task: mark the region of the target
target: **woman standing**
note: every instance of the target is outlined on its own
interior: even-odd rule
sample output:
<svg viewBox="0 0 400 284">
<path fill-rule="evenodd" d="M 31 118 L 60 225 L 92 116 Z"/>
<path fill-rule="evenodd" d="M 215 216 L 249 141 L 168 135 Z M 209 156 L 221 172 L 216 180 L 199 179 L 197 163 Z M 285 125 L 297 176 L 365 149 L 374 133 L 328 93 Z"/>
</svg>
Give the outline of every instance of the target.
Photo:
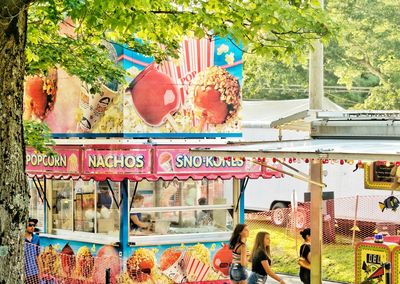
<svg viewBox="0 0 400 284">
<path fill-rule="evenodd" d="M 232 250 L 233 260 L 229 270 L 229 272 L 231 283 L 238 284 L 246 284 L 247 274 L 246 268 L 247 262 L 247 253 L 246 242 L 249 232 L 247 225 L 243 224 L 237 224 L 234 230 L 231 238 L 229 242 L 229 248 Z"/>
<path fill-rule="evenodd" d="M 311 229 L 307 228 L 300 232 L 300 233 L 304 241 L 300 248 L 300 257 L 304 258 L 310 265 L 311 263 L 311 234 Z M 300 271 L 299 275 L 301 280 L 304 284 L 310 284 L 310 270 L 302 266 L 300 266 Z"/>
<path fill-rule="evenodd" d="M 261 231 L 257 233 L 255 241 L 251 255 L 252 268 L 252 272 L 248 281 L 248 284 L 262 284 L 266 283 L 267 275 L 274 279 L 280 283 L 285 284 L 284 280 L 274 273 L 271 268 L 270 240 L 270 236 L 268 232 Z"/>
</svg>

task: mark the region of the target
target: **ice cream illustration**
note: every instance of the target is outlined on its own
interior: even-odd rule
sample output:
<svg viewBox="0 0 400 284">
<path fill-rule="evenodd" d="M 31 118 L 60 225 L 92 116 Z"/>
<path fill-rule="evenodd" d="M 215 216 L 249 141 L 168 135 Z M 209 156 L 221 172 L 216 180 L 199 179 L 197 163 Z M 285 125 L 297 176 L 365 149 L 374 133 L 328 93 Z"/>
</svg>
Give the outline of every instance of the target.
<svg viewBox="0 0 400 284">
<path fill-rule="evenodd" d="M 176 283 L 184 283 L 188 280 L 183 269 L 184 263 L 184 255 L 183 251 L 178 248 L 170 248 L 165 250 L 161 256 L 160 261 L 160 268 L 162 271 L 162 273 L 168 277 Z"/>
<path fill-rule="evenodd" d="M 53 133 L 60 133 L 75 132 L 76 124 L 76 117 L 79 110 L 79 97 L 81 85 L 81 81 L 76 76 L 72 76 L 68 74 L 65 70 L 59 68 L 57 71 L 57 98 L 54 104 L 54 108 L 47 114 L 44 120 L 47 124 Z"/>
<path fill-rule="evenodd" d="M 117 94 L 117 92 L 112 90 L 105 85 L 101 85 L 101 89 L 100 93 L 93 94 L 89 92 L 90 86 L 86 84 L 82 84 L 80 97 L 80 101 L 79 105 L 82 112 L 82 117 L 79 123 L 78 127 L 79 131 L 90 132 L 103 115 L 114 98 Z"/>
<path fill-rule="evenodd" d="M 171 154 L 172 153 L 167 152 L 162 152 L 158 158 L 158 161 L 161 168 L 167 172 L 173 172 L 174 168 L 173 165 L 173 158 Z"/>
<path fill-rule="evenodd" d="M 175 129 L 176 126 L 172 120 L 171 116 L 178 111 L 180 104 L 180 96 L 178 95 L 178 91 L 172 79 L 167 75 L 157 70 L 154 63 L 144 69 L 131 83 L 128 89 L 127 89 L 131 94 L 134 106 L 138 114 L 144 122 L 151 126 L 159 126 L 163 124 L 168 120 Z"/>
<path fill-rule="evenodd" d="M 236 78 L 220 67 L 213 66 L 197 74 L 196 78 L 192 81 L 190 91 L 194 99 L 195 112 L 200 121 L 200 131 L 207 124 L 222 124 L 231 118 L 236 117 L 240 106 L 240 101 L 241 99 L 239 82 Z"/>
</svg>

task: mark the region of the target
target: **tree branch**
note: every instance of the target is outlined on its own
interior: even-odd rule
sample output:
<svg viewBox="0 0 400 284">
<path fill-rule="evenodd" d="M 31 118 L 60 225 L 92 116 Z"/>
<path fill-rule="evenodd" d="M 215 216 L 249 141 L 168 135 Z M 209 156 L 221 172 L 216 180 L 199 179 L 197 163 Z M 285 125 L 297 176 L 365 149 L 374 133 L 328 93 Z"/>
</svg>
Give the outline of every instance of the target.
<svg viewBox="0 0 400 284">
<path fill-rule="evenodd" d="M 384 73 L 383 73 L 378 69 L 373 66 L 370 61 L 367 54 L 365 52 L 361 52 L 363 53 L 363 59 L 358 59 L 353 57 L 349 57 L 350 59 L 351 60 L 357 64 L 359 64 L 364 67 L 372 74 L 378 77 L 382 82 L 387 83 L 387 79 Z"/>
<path fill-rule="evenodd" d="M 155 14 L 168 14 L 175 15 L 188 14 L 195 15 L 195 13 L 194 12 L 186 11 L 178 11 L 174 10 L 176 11 L 166 10 L 152 10 L 148 11 L 141 11 L 145 13 L 149 12 Z"/>
</svg>

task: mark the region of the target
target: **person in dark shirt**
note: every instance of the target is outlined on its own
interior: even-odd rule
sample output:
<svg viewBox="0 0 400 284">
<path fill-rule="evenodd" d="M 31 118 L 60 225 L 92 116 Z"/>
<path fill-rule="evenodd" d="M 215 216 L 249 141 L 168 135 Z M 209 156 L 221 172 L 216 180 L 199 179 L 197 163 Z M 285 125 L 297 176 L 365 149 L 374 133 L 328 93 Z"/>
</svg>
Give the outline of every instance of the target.
<svg viewBox="0 0 400 284">
<path fill-rule="evenodd" d="M 251 255 L 252 268 L 252 272 L 248 280 L 248 284 L 261 284 L 266 283 L 267 277 L 268 275 L 280 283 L 285 284 L 284 280 L 274 273 L 271 268 L 270 240 L 270 236 L 268 232 L 262 231 L 257 233 L 255 241 Z"/>
<path fill-rule="evenodd" d="M 106 207 L 104 208 L 110 209 L 112 204 L 112 197 L 111 197 L 108 189 L 106 188 L 101 188 L 99 192 L 98 193 L 97 204 L 97 208 L 102 209 L 100 208 Z"/>
<path fill-rule="evenodd" d="M 40 282 L 38 265 L 37 258 L 40 252 L 40 240 L 38 235 L 34 233 L 36 225 L 37 225 L 38 221 L 37 219 L 29 218 L 26 228 L 25 234 L 24 255 L 24 263 L 25 279 L 25 283 L 34 284 L 39 284 Z"/>
<path fill-rule="evenodd" d="M 308 261 L 310 264 L 311 262 L 311 247 L 310 249 L 311 241 L 311 229 L 307 228 L 300 232 L 300 233 L 304 241 L 300 248 L 300 257 L 302 257 Z M 300 271 L 299 275 L 301 280 L 304 284 L 310 284 L 311 281 L 310 276 L 310 270 L 304 267 L 300 266 Z"/>
<path fill-rule="evenodd" d="M 130 228 L 131 230 L 146 229 L 148 228 L 148 225 L 145 223 L 141 221 L 142 215 L 142 213 L 131 213 L 130 216 Z M 143 207 L 144 199 L 143 195 L 137 194 L 134 197 L 133 204 L 133 208 L 139 208 Z"/>
</svg>

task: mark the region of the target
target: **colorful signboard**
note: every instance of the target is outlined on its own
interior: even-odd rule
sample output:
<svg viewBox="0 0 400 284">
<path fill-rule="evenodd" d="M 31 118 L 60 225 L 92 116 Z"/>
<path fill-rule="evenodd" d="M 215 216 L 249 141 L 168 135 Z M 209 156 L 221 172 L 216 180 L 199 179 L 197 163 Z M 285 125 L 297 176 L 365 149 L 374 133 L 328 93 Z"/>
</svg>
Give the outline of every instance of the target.
<svg viewBox="0 0 400 284">
<path fill-rule="evenodd" d="M 120 173 L 127 174 L 151 173 L 151 157 L 149 149 L 117 149 L 113 150 L 85 149 L 83 157 L 83 172 L 85 175 L 90 174 Z"/>
<path fill-rule="evenodd" d="M 50 172 L 54 174 L 59 174 L 63 173 L 68 174 L 79 174 L 81 171 L 80 163 L 81 159 L 81 150 L 78 148 L 63 148 L 55 147 L 54 150 L 55 154 L 50 154 L 48 155 L 39 153 L 30 148 L 27 148 L 26 153 L 26 171 L 33 173 L 41 173 Z"/>
<path fill-rule="evenodd" d="M 365 162 L 364 167 L 364 182 L 365 188 L 369 189 L 373 189 L 388 190 L 388 189 L 395 190 L 400 190 L 399 184 L 397 182 L 397 186 L 394 186 L 394 179 L 398 174 L 393 171 L 398 169 L 393 163 L 387 164 L 386 161 L 377 161 L 370 164 Z"/>
<path fill-rule="evenodd" d="M 178 59 L 172 59 L 156 64 L 153 57 L 147 57 L 118 45 L 108 47 L 115 62 L 121 64 L 129 74 L 124 85 L 117 86 L 113 84 L 102 85 L 98 94 L 90 94 L 91 87 L 60 69 L 51 70 L 48 76 L 35 76 L 26 78 L 24 104 L 24 119 L 40 119 L 47 123 L 55 137 L 125 137 L 188 138 L 241 137 L 240 120 L 241 115 L 242 51 L 230 40 L 216 37 L 211 40 L 186 38 L 180 46 Z"/>
<path fill-rule="evenodd" d="M 187 283 L 207 283 L 220 284 L 227 283 L 229 266 L 232 261 L 232 254 L 227 245 L 220 242 L 211 242 L 162 245 L 146 247 L 135 247 L 130 249 L 128 258 L 120 257 L 118 248 L 108 245 L 102 245 L 91 243 L 89 239 L 85 242 L 80 242 L 54 238 L 41 237 L 41 243 L 46 247 L 40 247 L 40 252 L 38 259 L 41 280 L 52 279 L 52 283 L 56 280 L 64 282 L 104 283 L 106 269 L 110 269 L 110 283 L 151 283 Z"/>
<path fill-rule="evenodd" d="M 398 246 L 394 248 L 392 252 L 392 265 L 391 270 L 392 268 L 392 283 L 400 283 L 400 246 Z"/>
<path fill-rule="evenodd" d="M 239 172 L 254 173 L 259 173 L 261 170 L 261 166 L 246 160 L 238 159 L 224 159 L 223 157 L 203 156 L 199 156 L 191 155 L 188 148 L 184 149 L 171 148 L 169 149 L 156 149 L 155 165 L 155 169 L 158 174 L 173 174 L 171 173 L 180 174 L 178 173 L 191 174 L 212 172 L 229 173 Z"/>
<path fill-rule="evenodd" d="M 384 244 L 368 243 L 364 242 L 358 244 L 356 248 L 356 266 L 355 264 L 356 276 L 355 283 L 358 284 L 366 283 L 373 284 L 387 284 L 385 278 L 385 272 L 383 264 L 390 261 L 390 248 Z"/>
<path fill-rule="evenodd" d="M 212 156 L 206 157 L 191 155 L 190 150 L 191 146 L 152 146 L 139 144 L 141 145 L 96 145 L 78 146 L 74 145 L 56 146 L 52 148 L 55 154 L 51 155 L 40 154 L 29 147 L 26 152 L 26 171 L 28 175 L 45 175 L 49 178 L 53 176 L 67 178 L 71 177 L 76 178 L 102 180 L 109 178 L 114 181 L 121 181 L 126 178 L 137 181 L 142 179 L 155 180 L 162 178 L 166 180 L 178 179 L 183 180 L 190 178 L 197 180 L 205 178 L 214 179 L 219 178 L 228 179 L 233 177 L 240 178 L 248 177 L 255 178 L 263 177 L 268 178 L 274 176 L 278 178 L 283 176 L 279 172 L 267 170 L 263 167 L 250 161 L 239 158 L 230 158 L 226 159 Z"/>
</svg>

